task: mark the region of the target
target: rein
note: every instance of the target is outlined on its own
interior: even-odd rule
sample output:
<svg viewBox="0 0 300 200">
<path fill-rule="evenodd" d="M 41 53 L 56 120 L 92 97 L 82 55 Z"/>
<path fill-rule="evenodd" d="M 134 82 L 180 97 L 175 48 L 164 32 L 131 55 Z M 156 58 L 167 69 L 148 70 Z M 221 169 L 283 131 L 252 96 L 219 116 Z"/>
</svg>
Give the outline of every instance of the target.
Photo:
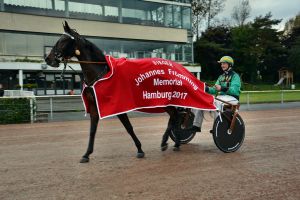
<svg viewBox="0 0 300 200">
<path fill-rule="evenodd" d="M 78 61 L 69 59 L 65 59 L 64 62 L 65 63 L 76 63 L 91 64 L 107 64 L 107 62 L 103 62 L 91 61 Z"/>
<path fill-rule="evenodd" d="M 76 63 L 93 64 L 107 64 L 107 62 L 103 62 L 89 61 L 77 61 L 69 59 L 63 59 L 64 67 L 61 73 L 61 79 L 65 78 L 64 77 L 64 74 L 67 67 L 69 67 L 74 73 L 75 71 L 75 74 L 79 75 L 80 79 L 82 80 L 81 76 L 80 76 L 81 74 L 75 70 L 69 65 L 67 64 L 70 63 Z M 106 70 L 102 72 L 104 73 L 101 73 L 90 83 L 88 83 L 84 78 L 83 81 L 89 88 L 92 85 L 98 80 L 102 77 L 103 77 L 104 74 L 108 72 L 106 71 Z M 107 68 L 107 66 L 104 67 Z"/>
</svg>

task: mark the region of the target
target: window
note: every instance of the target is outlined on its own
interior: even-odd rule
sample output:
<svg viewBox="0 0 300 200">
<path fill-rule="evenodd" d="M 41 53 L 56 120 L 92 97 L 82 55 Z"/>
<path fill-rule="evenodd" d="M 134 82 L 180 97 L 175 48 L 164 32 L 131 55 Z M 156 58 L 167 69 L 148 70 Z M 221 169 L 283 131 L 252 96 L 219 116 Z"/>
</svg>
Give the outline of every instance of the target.
<svg viewBox="0 0 300 200">
<path fill-rule="evenodd" d="M 4 4 L 6 4 L 16 6 L 30 7 L 41 8 L 48 9 L 52 9 L 52 1 L 50 0 L 4 0 Z"/>
<path fill-rule="evenodd" d="M 5 43 L 4 54 L 9 55 L 27 55 L 27 42 L 26 35 L 24 34 L 20 34 L 4 33 L 5 37 Z"/>
<path fill-rule="evenodd" d="M 165 54 L 169 59 L 180 61 L 184 61 L 189 57 L 184 57 L 183 55 L 191 54 L 191 45 L 163 42 L 145 41 L 113 39 L 94 38 L 86 38 L 93 43 L 105 53 L 118 57 L 138 58 L 141 57 L 164 57 Z M 15 59 L 15 57 L 26 57 L 30 59 L 34 59 L 43 60 L 45 53 L 48 54 L 51 50 L 60 36 L 43 35 L 35 34 L 7 33 L 0 33 L 0 56 L 7 58 Z M 184 49 L 181 48 L 186 45 Z M 49 79 L 50 77 L 46 78 Z"/>
<path fill-rule="evenodd" d="M 44 39 L 42 38 L 45 36 L 39 35 L 33 35 L 27 34 L 26 37 L 26 55 L 37 56 L 41 56 L 43 52 L 44 43 Z"/>
<path fill-rule="evenodd" d="M 180 5 L 175 5 L 163 3 L 147 1 L 135 0 L 88 0 L 84 1 L 72 0 L 67 1 L 65 0 L 4 0 L 4 11 L 9 12 L 25 13 L 27 14 L 51 16 L 93 20 L 115 22 L 156 26 L 162 26 L 191 29 L 191 7 Z M 176 2 L 189 3 L 189 1 L 179 0 Z M 68 12 L 66 9 L 68 6 Z"/>
<path fill-rule="evenodd" d="M 55 10 L 64 11 L 65 11 L 65 0 L 55 0 L 54 2 L 54 6 L 53 6 Z"/>
<path fill-rule="evenodd" d="M 0 33 L 0 55 L 3 55 L 4 54 L 5 40 L 4 33 Z"/>
<path fill-rule="evenodd" d="M 106 6 L 105 7 L 105 16 L 118 16 L 118 7 Z"/>
<path fill-rule="evenodd" d="M 173 25 L 173 6 L 171 5 L 166 5 L 165 8 L 165 26 L 172 27 Z"/>
<path fill-rule="evenodd" d="M 180 28 L 182 28 L 182 19 L 181 10 L 181 6 L 177 6 L 173 5 L 173 14 L 174 18 L 173 27 Z"/>
<path fill-rule="evenodd" d="M 183 10 L 182 11 L 183 24 L 183 28 L 187 29 L 191 29 L 191 9 L 188 7 L 182 7 Z"/>
<path fill-rule="evenodd" d="M 86 13 L 91 14 L 101 15 L 103 14 L 102 11 L 102 7 L 100 5 L 84 3 L 74 2 L 70 1 L 69 4 L 69 11 L 72 12 Z"/>
<path fill-rule="evenodd" d="M 4 32 L 6 33 L 0 33 L 0 55 L 11 55 L 15 56 L 34 57 L 38 57 L 42 58 L 44 57 L 44 53 L 50 51 L 56 42 L 58 40 L 59 36 L 51 36 L 35 34 L 30 34 L 12 33 L 8 33 Z M 45 46 L 47 47 L 45 50 Z"/>
<path fill-rule="evenodd" d="M 46 74 L 45 79 L 46 77 L 46 88 L 50 88 L 53 89 L 55 88 L 55 83 L 54 74 Z"/>
</svg>

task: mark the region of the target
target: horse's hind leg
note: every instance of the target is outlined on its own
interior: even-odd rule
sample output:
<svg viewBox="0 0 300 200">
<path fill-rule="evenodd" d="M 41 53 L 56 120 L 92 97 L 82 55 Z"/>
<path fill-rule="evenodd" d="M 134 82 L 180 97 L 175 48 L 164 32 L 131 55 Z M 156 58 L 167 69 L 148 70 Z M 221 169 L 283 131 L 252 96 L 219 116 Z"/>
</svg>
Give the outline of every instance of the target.
<svg viewBox="0 0 300 200">
<path fill-rule="evenodd" d="M 131 136 L 136 146 L 138 151 L 137 156 L 137 158 L 142 158 L 144 157 L 144 153 L 141 147 L 141 144 L 139 140 L 135 134 L 132 126 L 127 115 L 128 114 L 120 114 L 122 115 L 118 115 L 119 120 L 120 120 L 130 136 Z"/>
<path fill-rule="evenodd" d="M 169 138 L 169 136 L 171 132 L 172 126 L 172 122 L 171 118 L 169 118 L 168 125 L 166 130 L 164 134 L 163 135 L 161 145 L 161 151 L 163 151 L 167 150 L 168 146 L 168 143 L 167 142 Z"/>
<path fill-rule="evenodd" d="M 177 122 L 177 111 L 175 107 L 166 107 L 165 110 L 170 116 L 169 123 L 168 121 L 168 126 L 163 136 L 161 146 L 161 150 L 163 151 L 167 149 L 167 141 L 169 136 L 171 132 L 171 129 L 175 127 Z M 172 150 L 176 151 L 180 150 L 180 135 L 178 133 L 174 132 L 175 134 L 175 142 L 174 149 Z"/>
</svg>

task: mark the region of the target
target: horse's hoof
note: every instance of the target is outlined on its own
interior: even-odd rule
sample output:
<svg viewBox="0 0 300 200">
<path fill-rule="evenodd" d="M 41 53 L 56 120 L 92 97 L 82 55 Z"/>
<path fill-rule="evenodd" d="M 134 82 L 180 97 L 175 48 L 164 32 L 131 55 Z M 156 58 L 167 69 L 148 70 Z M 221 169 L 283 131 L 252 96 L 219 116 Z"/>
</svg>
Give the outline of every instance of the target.
<svg viewBox="0 0 300 200">
<path fill-rule="evenodd" d="M 138 152 L 137 154 L 137 158 L 143 158 L 145 155 L 145 153 L 143 152 Z"/>
<path fill-rule="evenodd" d="M 161 146 L 161 151 L 164 151 L 168 149 L 168 144 L 167 143 Z"/>
<path fill-rule="evenodd" d="M 89 162 L 89 158 L 83 157 L 82 158 L 80 161 L 80 163 L 88 163 Z"/>
<path fill-rule="evenodd" d="M 174 146 L 173 149 L 173 151 L 180 151 L 180 147 Z"/>
</svg>

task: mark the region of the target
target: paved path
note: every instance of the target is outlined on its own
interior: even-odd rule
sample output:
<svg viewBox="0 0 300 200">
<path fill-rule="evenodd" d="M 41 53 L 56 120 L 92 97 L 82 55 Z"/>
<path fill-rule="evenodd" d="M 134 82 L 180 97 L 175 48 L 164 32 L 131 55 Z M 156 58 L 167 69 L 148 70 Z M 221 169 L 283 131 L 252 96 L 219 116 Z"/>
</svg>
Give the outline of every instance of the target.
<svg viewBox="0 0 300 200">
<path fill-rule="evenodd" d="M 95 150 L 91 157 L 91 162 L 86 164 L 77 163 L 86 149 L 89 125 L 88 120 L 32 124 L 6 125 L 0 125 L 0 200 L 21 199 L 87 199 L 108 200 L 112 199 L 163 200 L 169 199 L 176 200 L 190 200 L 209 199 L 232 200 L 236 199 L 249 200 L 264 200 L 268 199 L 277 200 L 287 199 L 292 200 L 300 200 L 300 108 L 289 109 L 254 111 L 240 111 L 246 124 L 246 136 L 244 144 L 238 152 L 227 154 L 220 152 L 214 144 L 211 135 L 207 132 L 211 128 L 212 120 L 207 115 L 203 127 L 203 132 L 195 137 L 191 143 L 183 146 L 181 152 L 174 152 L 170 149 L 162 153 L 159 148 L 161 137 L 167 122 L 166 115 L 131 118 L 134 128 L 143 145 L 146 157 L 142 159 L 135 158 L 136 150 L 132 141 L 117 119 L 102 120 L 99 126 L 95 146 Z"/>
</svg>

